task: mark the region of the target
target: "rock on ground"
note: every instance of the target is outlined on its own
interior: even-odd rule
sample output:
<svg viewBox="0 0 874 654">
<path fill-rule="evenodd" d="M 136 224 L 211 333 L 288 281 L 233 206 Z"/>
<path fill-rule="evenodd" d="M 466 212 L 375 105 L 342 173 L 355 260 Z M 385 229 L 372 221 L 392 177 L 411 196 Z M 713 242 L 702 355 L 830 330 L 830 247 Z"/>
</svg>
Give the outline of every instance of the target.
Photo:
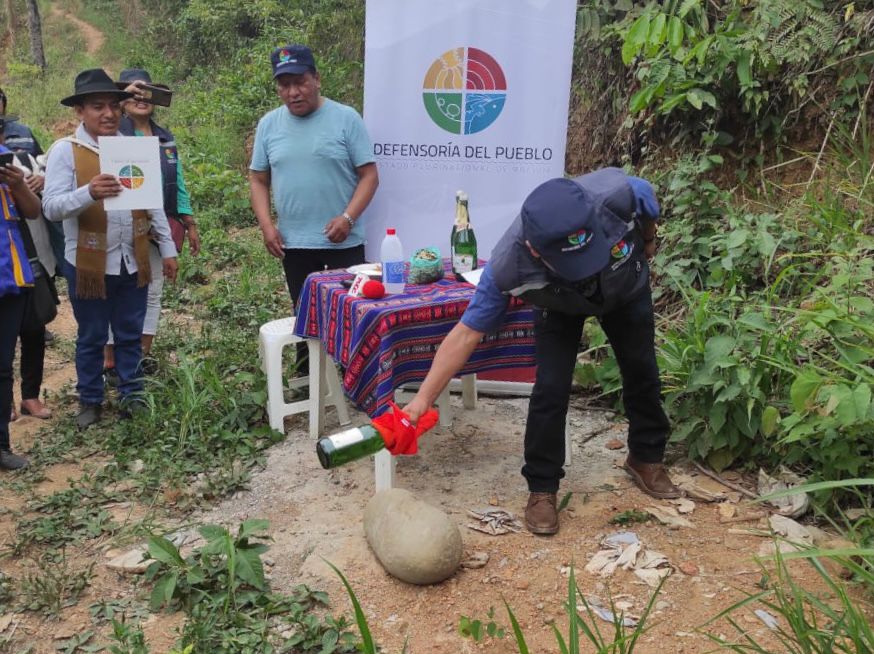
<svg viewBox="0 0 874 654">
<path fill-rule="evenodd" d="M 442 511 L 417 499 L 411 492 L 401 489 L 392 489 L 377 493 L 369 502 L 364 517 L 364 523 L 366 538 L 375 555 L 389 573 L 405 582 L 421 585 L 437 583 L 450 577 L 459 567 L 463 553 L 462 538 L 457 525 Z"/>
</svg>

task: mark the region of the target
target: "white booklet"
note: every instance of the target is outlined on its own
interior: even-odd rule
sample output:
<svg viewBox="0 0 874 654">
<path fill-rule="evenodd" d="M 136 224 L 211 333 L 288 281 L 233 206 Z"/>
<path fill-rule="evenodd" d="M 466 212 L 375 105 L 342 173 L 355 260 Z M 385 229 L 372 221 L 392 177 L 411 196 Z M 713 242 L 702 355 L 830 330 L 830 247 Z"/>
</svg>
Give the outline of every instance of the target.
<svg viewBox="0 0 874 654">
<path fill-rule="evenodd" d="M 477 286 L 484 270 L 484 265 L 482 268 L 478 268 L 469 272 L 463 273 L 462 272 L 461 276 L 465 281 L 475 286 Z"/>
<path fill-rule="evenodd" d="M 108 211 L 112 210 L 163 209 L 163 190 L 160 161 L 159 139 L 155 137 L 102 136 L 98 138 L 101 174 L 110 174 L 118 178 L 123 188 L 122 193 L 114 198 L 104 199 L 104 209 Z"/>
</svg>

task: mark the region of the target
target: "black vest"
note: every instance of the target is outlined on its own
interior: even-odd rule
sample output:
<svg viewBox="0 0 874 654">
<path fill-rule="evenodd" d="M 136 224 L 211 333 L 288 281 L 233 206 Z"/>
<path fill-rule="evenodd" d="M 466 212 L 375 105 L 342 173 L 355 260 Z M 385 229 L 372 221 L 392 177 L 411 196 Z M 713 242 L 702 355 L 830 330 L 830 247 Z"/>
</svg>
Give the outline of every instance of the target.
<svg viewBox="0 0 874 654">
<path fill-rule="evenodd" d="M 613 168 L 607 168 L 573 179 L 584 191 L 587 199 L 596 205 L 604 233 L 614 235 L 609 241 L 612 246 L 608 264 L 597 273 L 581 281 L 571 282 L 557 277 L 530 253 L 524 239 L 521 216 L 517 218 L 495 247 L 489 262 L 492 275 L 500 290 L 541 308 L 573 315 L 601 316 L 614 310 L 632 299 L 647 287 L 649 269 L 644 252 L 644 241 L 635 222 L 636 200 L 623 171 Z"/>
<path fill-rule="evenodd" d="M 158 136 L 163 187 L 164 210 L 168 217 L 178 218 L 178 179 L 177 175 L 178 159 L 178 152 L 173 134 L 150 120 L 153 136 Z M 132 120 L 128 116 L 123 116 L 119 128 L 120 133 L 127 136 L 135 136 L 135 131 Z"/>
</svg>

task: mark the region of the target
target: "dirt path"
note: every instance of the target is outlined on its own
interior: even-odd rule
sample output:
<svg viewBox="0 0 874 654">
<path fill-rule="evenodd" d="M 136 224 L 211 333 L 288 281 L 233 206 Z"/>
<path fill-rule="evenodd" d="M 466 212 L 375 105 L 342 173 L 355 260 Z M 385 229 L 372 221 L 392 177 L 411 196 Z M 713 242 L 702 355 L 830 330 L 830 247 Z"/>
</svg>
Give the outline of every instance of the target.
<svg viewBox="0 0 874 654">
<path fill-rule="evenodd" d="M 86 51 L 89 56 L 96 57 L 102 48 L 106 40 L 104 33 L 91 24 L 79 18 L 75 15 L 57 4 L 52 4 L 51 17 L 69 21 L 75 25 L 81 32 L 85 41 Z"/>
</svg>

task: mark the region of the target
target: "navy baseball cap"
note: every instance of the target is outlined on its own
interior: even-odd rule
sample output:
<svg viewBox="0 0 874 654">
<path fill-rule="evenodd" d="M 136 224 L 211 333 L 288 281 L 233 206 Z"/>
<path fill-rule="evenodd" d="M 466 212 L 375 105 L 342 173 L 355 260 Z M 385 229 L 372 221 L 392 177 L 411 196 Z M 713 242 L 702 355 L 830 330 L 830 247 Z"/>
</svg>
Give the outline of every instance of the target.
<svg viewBox="0 0 874 654">
<path fill-rule="evenodd" d="M 303 74 L 307 72 L 316 72 L 316 64 L 311 50 L 307 46 L 301 45 L 287 45 L 274 49 L 271 55 L 271 62 L 273 69 L 273 77 L 275 78 L 280 75 L 285 74 Z"/>
<path fill-rule="evenodd" d="M 121 71 L 119 75 L 118 84 L 120 88 L 124 89 L 133 82 L 138 81 L 142 81 L 148 84 L 152 84 L 152 79 L 149 73 L 145 69 L 139 68 L 128 68 Z"/>
<path fill-rule="evenodd" d="M 572 282 L 580 281 L 602 270 L 609 262 L 613 245 L 627 232 L 629 226 L 588 195 L 584 189 L 570 179 L 556 178 L 543 183 L 532 191 L 523 203 L 521 214 L 523 236 L 541 256 L 543 261 L 561 277 Z"/>
</svg>

